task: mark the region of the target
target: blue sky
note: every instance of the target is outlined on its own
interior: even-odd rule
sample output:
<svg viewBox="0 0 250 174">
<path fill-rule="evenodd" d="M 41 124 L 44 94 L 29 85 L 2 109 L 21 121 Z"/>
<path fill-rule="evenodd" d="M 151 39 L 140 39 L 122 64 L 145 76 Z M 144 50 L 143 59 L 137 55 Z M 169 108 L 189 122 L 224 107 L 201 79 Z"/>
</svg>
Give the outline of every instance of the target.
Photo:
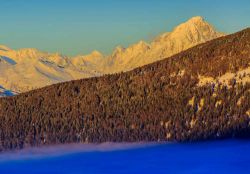
<svg viewBox="0 0 250 174">
<path fill-rule="evenodd" d="M 250 0 L 0 0 L 0 19 L 1 23 L 0 30 L 0 43 L 15 49 L 29 47 L 33 47 L 50 52 L 60 52 L 67 55 L 87 54 L 93 50 L 99 50 L 106 54 L 110 53 L 114 47 L 118 45 L 127 46 L 132 43 L 142 40 L 149 41 L 161 33 L 172 30 L 173 27 L 185 21 L 193 16 L 203 16 L 206 20 L 214 25 L 219 31 L 230 33 L 235 32 L 250 26 Z"/>
</svg>

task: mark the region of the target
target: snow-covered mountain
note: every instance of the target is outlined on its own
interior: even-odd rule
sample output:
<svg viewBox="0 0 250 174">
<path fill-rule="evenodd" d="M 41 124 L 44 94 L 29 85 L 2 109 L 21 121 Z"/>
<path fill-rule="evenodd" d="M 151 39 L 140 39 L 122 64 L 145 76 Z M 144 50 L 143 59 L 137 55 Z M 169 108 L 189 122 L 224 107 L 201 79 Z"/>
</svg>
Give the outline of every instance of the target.
<svg viewBox="0 0 250 174">
<path fill-rule="evenodd" d="M 108 73 L 113 73 L 130 70 L 162 59 L 173 55 L 201 43 L 223 36 L 223 34 L 217 31 L 201 17 L 194 17 L 186 22 L 179 25 L 171 32 L 162 34 L 150 43 L 148 43 L 141 41 L 127 48 L 119 47 L 115 48 L 112 54 L 108 56 L 103 55 L 97 51 L 93 51 L 91 54 L 83 56 L 69 57 L 61 55 L 57 53 L 54 54 L 43 52 L 33 48 L 22 49 L 18 50 L 13 50 L 4 45 L 0 45 L 0 85 L 9 90 L 19 92 L 23 92 L 49 85 L 60 82 L 89 77 L 98 76 Z"/>
<path fill-rule="evenodd" d="M 213 26 L 206 22 L 202 17 L 198 16 L 192 18 L 186 22 L 181 24 L 175 28 L 172 32 L 165 33 L 156 38 L 152 43 L 148 43 L 141 41 L 127 48 L 117 47 L 114 52 L 106 61 L 104 68 L 106 68 L 105 71 L 110 72 L 125 71 L 133 69 L 137 67 L 142 66 L 173 55 L 199 44 L 219 37 L 225 35 L 216 31 Z"/>
<path fill-rule="evenodd" d="M 91 70 L 80 70 L 71 63 L 71 59 L 67 57 L 57 54 L 53 54 L 45 53 L 35 49 L 22 49 L 17 51 L 13 50 L 0 50 L 0 84 L 6 88 L 14 91 L 21 92 L 27 91 L 60 82 L 89 77 L 92 76 L 96 76 L 100 75 L 96 72 Z"/>
</svg>

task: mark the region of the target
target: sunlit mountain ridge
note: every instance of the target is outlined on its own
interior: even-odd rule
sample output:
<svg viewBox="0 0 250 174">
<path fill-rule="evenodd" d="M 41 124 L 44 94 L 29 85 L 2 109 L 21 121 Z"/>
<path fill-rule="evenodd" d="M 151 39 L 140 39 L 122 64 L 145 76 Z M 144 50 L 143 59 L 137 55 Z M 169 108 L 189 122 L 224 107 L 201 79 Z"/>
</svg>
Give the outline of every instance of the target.
<svg viewBox="0 0 250 174">
<path fill-rule="evenodd" d="M 17 50 L 13 50 L 6 46 L 0 44 L 0 85 L 7 89 L 20 93 L 39 88 L 49 85 L 61 82 L 90 77 L 99 76 L 105 74 L 115 73 L 123 71 L 128 71 L 133 69 L 162 59 L 173 55 L 204 42 L 223 36 L 225 35 L 215 30 L 213 26 L 206 22 L 203 18 L 198 16 L 190 19 L 186 22 L 179 25 L 171 32 L 164 33 L 156 38 L 150 43 L 148 43 L 141 41 L 126 48 L 119 46 L 115 48 L 112 54 L 107 56 L 103 55 L 98 51 L 94 51 L 88 55 L 81 55 L 73 57 L 64 56 L 58 53 L 47 53 L 34 48 L 26 48 Z"/>
</svg>

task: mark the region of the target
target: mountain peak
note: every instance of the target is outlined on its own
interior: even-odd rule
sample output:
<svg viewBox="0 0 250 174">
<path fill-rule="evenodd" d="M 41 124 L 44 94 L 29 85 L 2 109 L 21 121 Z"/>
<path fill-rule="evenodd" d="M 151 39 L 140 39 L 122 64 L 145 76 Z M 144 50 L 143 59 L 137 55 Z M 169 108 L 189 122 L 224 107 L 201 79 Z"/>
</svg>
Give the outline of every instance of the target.
<svg viewBox="0 0 250 174">
<path fill-rule="evenodd" d="M 26 57 L 24 56 L 29 57 L 35 57 L 39 54 L 41 53 L 38 49 L 34 48 L 23 48 L 16 51 L 16 53 L 21 57 Z"/>
<path fill-rule="evenodd" d="M 119 52 L 122 52 L 126 49 L 124 47 L 119 45 L 120 46 L 118 46 L 113 50 Z"/>
<path fill-rule="evenodd" d="M 201 30 L 203 28 L 208 28 L 214 30 L 215 30 L 209 23 L 205 21 L 203 17 L 199 16 L 196 16 L 191 18 L 185 22 L 179 25 L 175 28 L 173 32 L 179 32 L 181 31 L 185 32 L 190 30 L 194 31 L 195 30 Z"/>
<path fill-rule="evenodd" d="M 182 40 L 186 38 L 192 42 L 203 42 L 225 35 L 221 33 L 217 31 L 216 31 L 214 27 L 206 21 L 205 21 L 203 17 L 199 16 L 195 16 L 197 17 L 192 17 L 192 18 L 176 27 L 172 33 L 171 32 L 172 37 L 177 38 L 179 39 L 177 40 Z"/>
<path fill-rule="evenodd" d="M 91 52 L 90 55 L 96 57 L 102 57 L 103 56 L 102 53 L 96 50 L 95 50 Z"/>
<path fill-rule="evenodd" d="M 12 50 L 10 48 L 4 45 L 0 45 L 0 51 L 7 51 Z"/>
<path fill-rule="evenodd" d="M 194 23 L 199 22 L 204 22 L 205 21 L 203 17 L 201 16 L 196 16 L 191 18 L 186 22 Z"/>
<path fill-rule="evenodd" d="M 121 46 L 117 46 L 114 50 L 112 54 L 112 56 L 116 56 L 122 53 L 126 50 L 125 48 Z"/>
<path fill-rule="evenodd" d="M 139 41 L 139 42 L 127 48 L 127 50 L 133 50 L 135 51 L 138 50 L 136 51 L 145 50 L 149 49 L 150 45 L 143 41 Z"/>
</svg>

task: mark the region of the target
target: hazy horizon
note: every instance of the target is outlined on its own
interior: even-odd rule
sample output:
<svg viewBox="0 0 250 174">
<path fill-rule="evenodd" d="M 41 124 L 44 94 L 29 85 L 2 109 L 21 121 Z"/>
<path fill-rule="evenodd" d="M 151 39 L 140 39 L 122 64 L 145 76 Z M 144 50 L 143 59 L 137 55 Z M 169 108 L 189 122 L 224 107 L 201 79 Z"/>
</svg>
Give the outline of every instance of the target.
<svg viewBox="0 0 250 174">
<path fill-rule="evenodd" d="M 46 0 L 42 1 L 30 0 L 23 1 L 13 0 L 0 0 L 1 4 L 0 18 L 3 24 L 0 29 L 1 33 L 1 38 L 0 43 L 8 46 L 14 49 L 25 48 L 37 48 L 44 51 L 51 52 L 59 52 L 65 55 L 72 56 L 80 54 L 87 54 L 95 50 L 97 50 L 105 54 L 109 54 L 117 45 L 121 45 L 125 47 L 140 40 L 149 41 L 161 33 L 172 30 L 176 26 L 194 16 L 202 16 L 218 30 L 222 32 L 232 33 L 248 27 L 250 23 L 248 10 L 250 6 L 250 2 L 246 0 L 236 1 L 231 0 L 227 1 L 223 0 L 218 2 L 209 0 L 191 1 L 178 0 L 174 2 L 169 2 L 162 0 L 157 0 L 153 1 L 147 0 L 129 0 L 125 1 L 109 0 L 102 1 L 94 0 L 86 0 L 82 1 L 78 0 L 69 1 L 65 0 L 56 0 L 52 1 Z"/>
</svg>

